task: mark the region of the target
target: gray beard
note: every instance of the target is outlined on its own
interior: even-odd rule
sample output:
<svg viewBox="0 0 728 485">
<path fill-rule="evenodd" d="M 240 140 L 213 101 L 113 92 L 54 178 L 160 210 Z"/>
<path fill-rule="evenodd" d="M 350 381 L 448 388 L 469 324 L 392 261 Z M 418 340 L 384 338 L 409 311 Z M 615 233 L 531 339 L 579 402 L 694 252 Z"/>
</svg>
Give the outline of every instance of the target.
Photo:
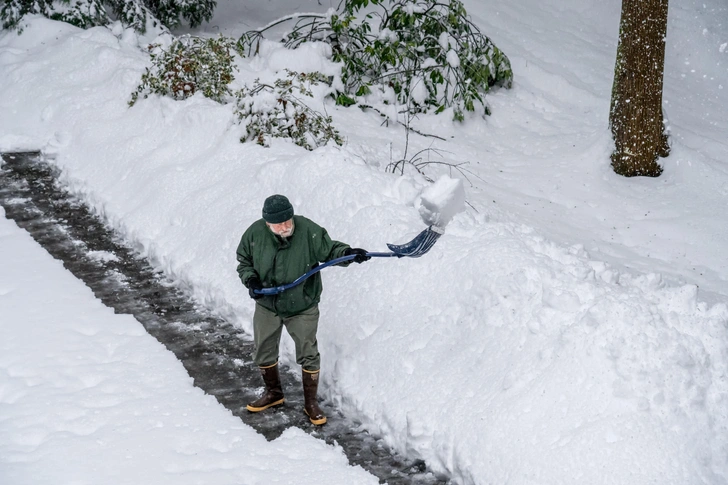
<svg viewBox="0 0 728 485">
<path fill-rule="evenodd" d="M 292 225 L 291 230 L 289 234 L 285 235 L 278 234 L 274 232 L 274 234 L 275 234 L 283 239 L 286 239 L 292 236 L 295 230 L 295 223 L 292 223 Z"/>
</svg>

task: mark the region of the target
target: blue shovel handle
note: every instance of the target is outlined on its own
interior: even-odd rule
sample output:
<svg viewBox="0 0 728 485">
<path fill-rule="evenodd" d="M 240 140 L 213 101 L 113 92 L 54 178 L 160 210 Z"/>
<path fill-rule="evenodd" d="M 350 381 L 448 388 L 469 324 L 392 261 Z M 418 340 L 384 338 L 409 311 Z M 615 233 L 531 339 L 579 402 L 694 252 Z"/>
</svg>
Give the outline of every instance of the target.
<svg viewBox="0 0 728 485">
<path fill-rule="evenodd" d="M 415 258 L 420 257 L 428 252 L 444 232 L 442 228 L 432 225 L 420 233 L 410 242 L 400 245 L 387 244 L 388 248 L 393 252 L 366 252 L 367 257 L 411 257 Z M 314 274 L 329 266 L 355 259 L 357 255 L 350 255 L 337 258 L 317 266 L 288 284 L 280 286 L 255 290 L 255 294 L 268 295 L 275 295 L 287 290 L 298 285 Z"/>
<path fill-rule="evenodd" d="M 326 267 L 352 260 L 358 255 L 347 255 L 329 261 L 319 265 L 299 277 L 291 283 L 275 287 L 268 288 L 264 288 L 260 290 L 255 290 L 255 294 L 268 295 L 275 295 L 294 287 L 300 284 L 311 276 L 317 273 Z M 403 256 L 392 252 L 391 253 L 375 252 L 367 252 L 366 255 L 370 257 L 401 257 Z"/>
</svg>

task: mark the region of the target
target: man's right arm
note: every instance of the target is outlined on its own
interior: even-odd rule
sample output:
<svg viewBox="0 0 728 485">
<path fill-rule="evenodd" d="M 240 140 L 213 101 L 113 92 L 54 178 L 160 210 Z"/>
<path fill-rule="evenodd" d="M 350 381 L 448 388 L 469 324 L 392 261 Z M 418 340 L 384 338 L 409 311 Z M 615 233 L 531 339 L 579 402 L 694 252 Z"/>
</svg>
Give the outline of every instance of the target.
<svg viewBox="0 0 728 485">
<path fill-rule="evenodd" d="M 236 257 L 238 262 L 237 271 L 241 282 L 247 287 L 250 279 L 254 277 L 259 279 L 259 277 L 253 266 L 253 260 L 251 251 L 250 236 L 249 231 L 246 231 L 243 235 L 236 251 Z"/>
</svg>

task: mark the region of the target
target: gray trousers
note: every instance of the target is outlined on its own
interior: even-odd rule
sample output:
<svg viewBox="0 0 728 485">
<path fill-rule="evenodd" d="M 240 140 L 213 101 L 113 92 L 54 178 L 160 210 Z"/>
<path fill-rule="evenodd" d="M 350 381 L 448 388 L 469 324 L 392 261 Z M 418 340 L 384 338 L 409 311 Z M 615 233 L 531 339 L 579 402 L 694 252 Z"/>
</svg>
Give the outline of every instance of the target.
<svg viewBox="0 0 728 485">
<path fill-rule="evenodd" d="M 316 335 L 319 317 L 319 311 L 317 305 L 299 314 L 287 318 L 283 318 L 256 303 L 253 322 L 254 328 L 254 341 L 255 345 L 254 362 L 260 367 L 272 366 L 278 361 L 280 340 L 284 326 L 295 343 L 296 357 L 296 362 L 308 371 L 318 371 L 320 367 L 320 355 L 318 351 Z"/>
</svg>

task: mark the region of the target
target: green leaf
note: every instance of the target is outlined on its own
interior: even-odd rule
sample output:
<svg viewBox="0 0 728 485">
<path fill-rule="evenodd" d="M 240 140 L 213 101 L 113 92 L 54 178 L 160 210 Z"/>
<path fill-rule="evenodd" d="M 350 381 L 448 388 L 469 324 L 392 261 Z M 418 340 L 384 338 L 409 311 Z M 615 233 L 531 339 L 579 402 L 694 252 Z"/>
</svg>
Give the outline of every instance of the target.
<svg viewBox="0 0 728 485">
<path fill-rule="evenodd" d="M 361 86 L 360 86 L 356 93 L 356 96 L 363 96 L 367 95 L 371 93 L 371 88 L 367 85 L 363 85 Z"/>
<path fill-rule="evenodd" d="M 354 105 L 356 102 L 354 99 L 343 93 L 339 93 L 336 98 L 336 104 L 339 105 L 347 107 Z"/>
</svg>

